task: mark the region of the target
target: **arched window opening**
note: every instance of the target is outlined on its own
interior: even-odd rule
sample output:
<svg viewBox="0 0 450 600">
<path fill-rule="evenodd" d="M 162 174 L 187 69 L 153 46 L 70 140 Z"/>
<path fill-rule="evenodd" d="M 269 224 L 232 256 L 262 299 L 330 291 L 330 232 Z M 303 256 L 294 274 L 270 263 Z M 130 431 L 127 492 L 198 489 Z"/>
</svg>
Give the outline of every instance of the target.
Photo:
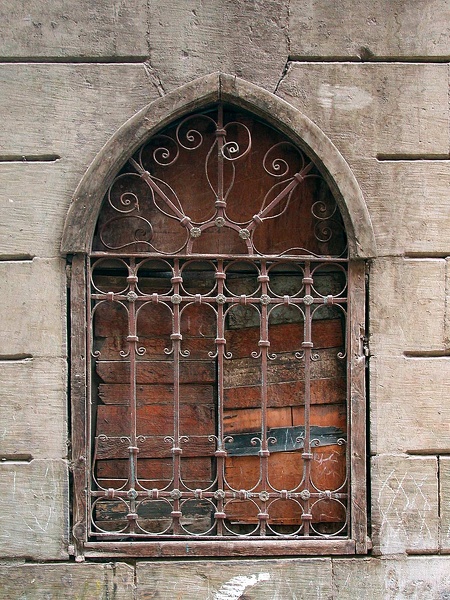
<svg viewBox="0 0 450 600">
<path fill-rule="evenodd" d="M 284 134 L 242 110 L 221 103 L 185 117 L 152 136 L 128 160 L 105 194 L 86 265 L 85 302 L 87 325 L 87 406 L 84 437 L 86 462 L 85 489 L 77 489 L 78 542 L 88 549 L 111 548 L 136 555 L 185 554 L 189 545 L 198 554 L 266 553 L 354 552 L 366 522 L 354 507 L 362 504 L 363 468 L 351 456 L 364 460 L 364 442 L 351 436 L 361 431 L 361 405 L 356 408 L 352 390 L 364 388 L 363 369 L 354 367 L 348 357 L 359 350 L 364 304 L 364 275 L 360 264 L 348 260 L 346 232 L 336 200 L 316 163 Z M 360 415 L 352 426 L 353 411 Z"/>
</svg>

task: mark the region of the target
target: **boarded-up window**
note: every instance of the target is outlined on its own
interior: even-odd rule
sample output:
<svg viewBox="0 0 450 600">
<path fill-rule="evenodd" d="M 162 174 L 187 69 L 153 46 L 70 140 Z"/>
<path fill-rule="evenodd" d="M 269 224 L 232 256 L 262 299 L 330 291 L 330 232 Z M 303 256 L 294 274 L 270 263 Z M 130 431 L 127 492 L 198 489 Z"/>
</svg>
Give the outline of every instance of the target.
<svg viewBox="0 0 450 600">
<path fill-rule="evenodd" d="M 176 544 L 197 544 L 195 554 L 233 553 L 237 541 L 242 553 L 273 551 L 288 554 L 304 551 L 341 552 L 352 550 L 352 498 L 357 482 L 351 480 L 350 438 L 352 370 L 348 365 L 349 349 L 356 343 L 360 324 L 354 324 L 354 282 L 362 270 L 348 262 L 345 228 L 335 199 L 321 172 L 307 154 L 283 134 L 243 112 L 220 105 L 178 121 L 154 136 L 129 159 L 106 193 L 86 267 L 87 350 L 90 356 L 86 428 L 87 494 L 82 501 L 86 515 L 85 547 L 109 547 L 143 555 L 159 552 L 178 553 Z"/>
</svg>

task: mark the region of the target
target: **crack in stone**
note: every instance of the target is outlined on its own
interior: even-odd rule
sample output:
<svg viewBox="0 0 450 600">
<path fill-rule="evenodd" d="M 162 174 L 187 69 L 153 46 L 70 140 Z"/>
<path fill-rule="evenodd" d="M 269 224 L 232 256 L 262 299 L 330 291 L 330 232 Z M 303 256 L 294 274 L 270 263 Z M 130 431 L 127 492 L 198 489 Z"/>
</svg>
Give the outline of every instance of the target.
<svg viewBox="0 0 450 600">
<path fill-rule="evenodd" d="M 166 92 L 159 76 L 155 69 L 152 66 L 149 60 L 146 60 L 143 64 L 145 71 L 152 83 L 156 88 L 160 96 L 162 97 L 166 95 Z"/>
<path fill-rule="evenodd" d="M 288 56 L 288 58 L 284 66 L 280 77 L 275 87 L 274 93 L 276 94 L 278 91 L 279 87 L 287 75 L 290 69 L 292 63 L 291 62 Z"/>
</svg>

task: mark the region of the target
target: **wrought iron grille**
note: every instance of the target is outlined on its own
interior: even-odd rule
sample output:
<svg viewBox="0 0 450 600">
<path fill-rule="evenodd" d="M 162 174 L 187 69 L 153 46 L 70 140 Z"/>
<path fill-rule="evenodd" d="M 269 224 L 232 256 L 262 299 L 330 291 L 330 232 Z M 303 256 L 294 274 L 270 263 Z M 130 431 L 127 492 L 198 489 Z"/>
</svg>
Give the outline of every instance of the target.
<svg viewBox="0 0 450 600">
<path fill-rule="evenodd" d="M 344 538 L 349 534 L 350 457 L 347 450 L 349 265 L 343 223 L 333 195 L 314 163 L 284 135 L 242 112 L 218 105 L 203 113 L 191 115 L 151 138 L 126 164 L 106 193 L 88 263 L 87 300 L 90 408 L 87 421 L 88 491 L 88 536 L 89 540 L 254 539 Z"/>
</svg>

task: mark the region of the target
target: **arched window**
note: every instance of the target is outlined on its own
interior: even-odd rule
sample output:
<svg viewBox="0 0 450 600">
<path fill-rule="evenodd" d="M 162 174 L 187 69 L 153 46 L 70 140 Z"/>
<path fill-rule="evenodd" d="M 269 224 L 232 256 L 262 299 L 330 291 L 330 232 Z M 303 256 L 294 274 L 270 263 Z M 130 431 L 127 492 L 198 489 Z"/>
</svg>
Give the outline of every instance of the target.
<svg viewBox="0 0 450 600">
<path fill-rule="evenodd" d="M 126 162 L 105 193 L 88 255 L 74 258 L 72 282 L 73 335 L 75 354 L 72 389 L 75 396 L 73 433 L 79 454 L 74 473 L 75 529 L 78 552 L 87 554 L 174 555 L 340 553 L 361 551 L 365 543 L 364 414 L 364 372 L 361 342 L 364 313 L 364 264 L 349 260 L 345 227 L 336 199 L 316 161 L 282 132 L 244 110 L 220 102 L 179 119 L 152 135 Z M 78 335 L 85 318 L 87 335 Z"/>
</svg>

